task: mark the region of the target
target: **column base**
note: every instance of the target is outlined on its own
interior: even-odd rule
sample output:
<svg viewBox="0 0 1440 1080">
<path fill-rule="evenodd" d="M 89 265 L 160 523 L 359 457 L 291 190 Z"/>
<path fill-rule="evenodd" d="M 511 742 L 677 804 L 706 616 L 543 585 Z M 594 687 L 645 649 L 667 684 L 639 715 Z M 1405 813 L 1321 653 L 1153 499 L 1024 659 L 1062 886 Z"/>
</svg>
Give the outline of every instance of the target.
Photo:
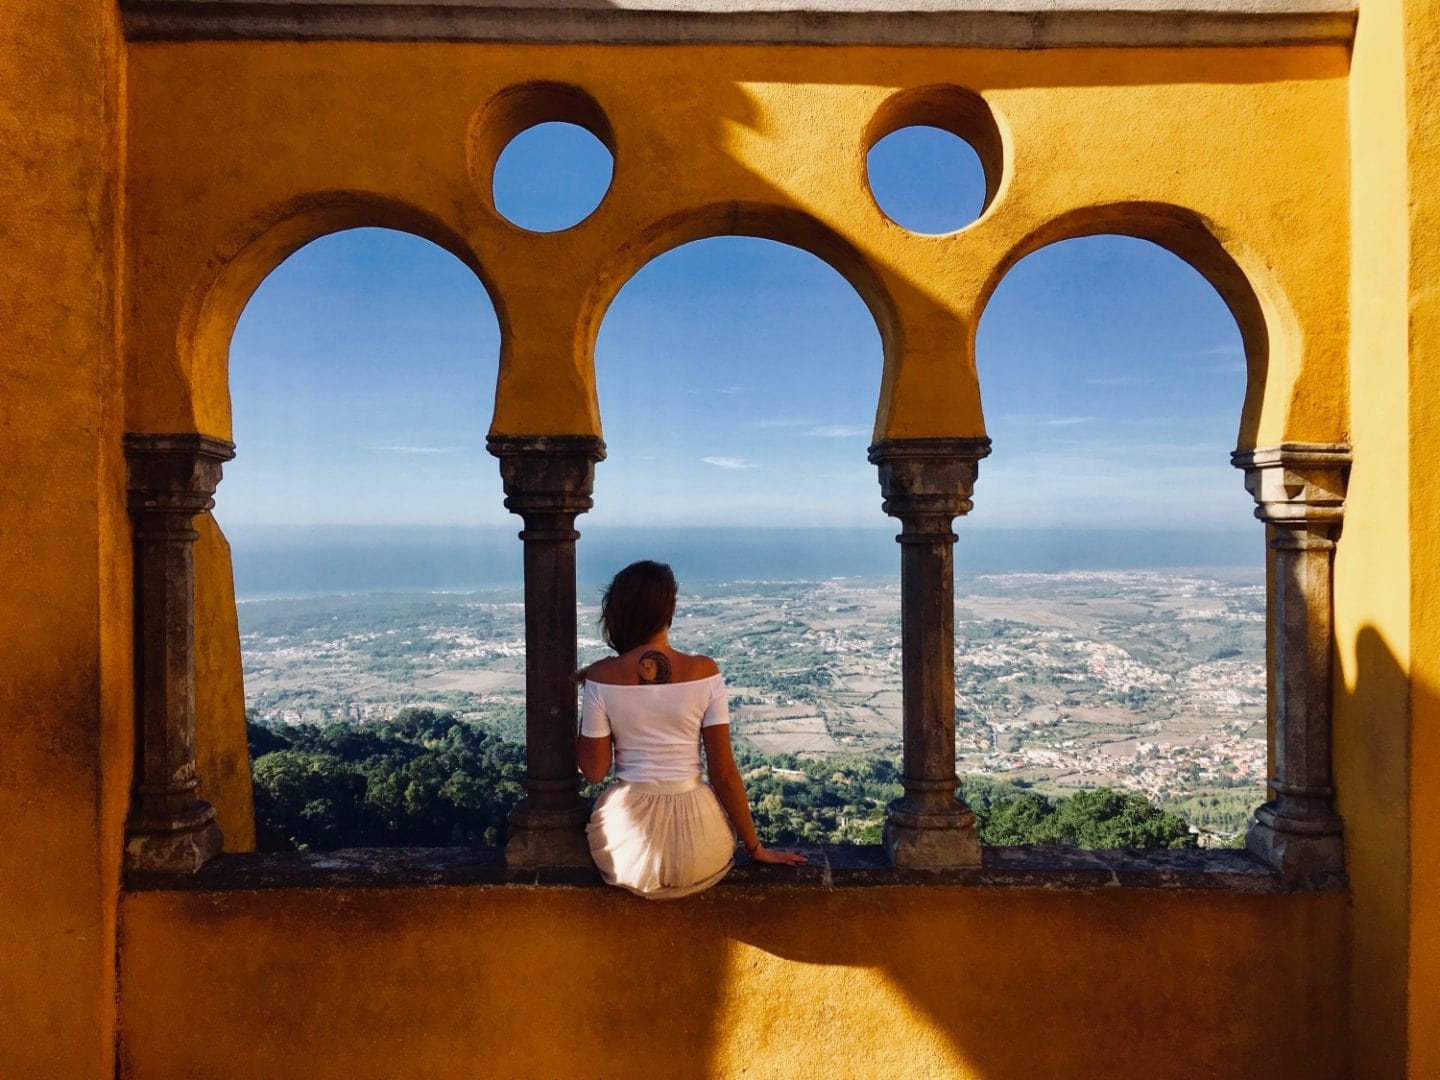
<svg viewBox="0 0 1440 1080">
<path fill-rule="evenodd" d="M 508 836 L 504 857 L 506 866 L 530 868 L 548 866 L 569 867 L 594 867 L 585 832 L 589 811 L 583 804 L 573 809 L 554 811 L 532 811 L 523 800 L 511 813 L 508 820 Z"/>
<path fill-rule="evenodd" d="M 209 861 L 220 854 L 223 848 L 223 835 L 212 819 L 193 826 L 172 830 L 127 830 L 125 849 L 125 866 L 127 870 L 146 872 L 194 873 Z"/>
<path fill-rule="evenodd" d="M 1290 820 L 1276 815 L 1270 803 L 1258 809 L 1246 835 L 1246 849 L 1265 862 L 1289 883 L 1306 888 L 1320 888 L 1344 885 L 1346 881 L 1344 862 L 1343 837 L 1338 819 L 1334 824 L 1304 822 L 1305 831 L 1293 831 L 1285 827 Z"/>
<path fill-rule="evenodd" d="M 974 812 L 962 802 L 955 800 L 954 808 L 915 810 L 901 800 L 890 805 L 884 827 L 883 844 L 891 864 L 901 869 L 944 869 L 980 866 L 981 856 Z"/>
</svg>

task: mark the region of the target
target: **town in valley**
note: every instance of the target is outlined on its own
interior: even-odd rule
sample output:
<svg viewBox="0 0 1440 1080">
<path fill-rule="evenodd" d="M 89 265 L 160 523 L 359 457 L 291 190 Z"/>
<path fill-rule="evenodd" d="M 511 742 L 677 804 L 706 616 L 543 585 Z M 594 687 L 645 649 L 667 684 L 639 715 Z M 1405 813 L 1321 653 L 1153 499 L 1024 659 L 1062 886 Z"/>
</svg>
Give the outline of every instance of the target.
<svg viewBox="0 0 1440 1080">
<path fill-rule="evenodd" d="M 1211 842 L 1232 840 L 1263 796 L 1267 755 L 1263 588 L 1257 571 L 1199 570 L 993 574 L 962 577 L 956 582 L 956 768 L 961 777 L 983 776 L 1054 796 L 1097 786 L 1138 793 L 1185 818 Z M 524 739 L 524 617 L 519 589 L 469 593 L 360 593 L 342 596 L 242 601 L 239 605 L 248 714 L 270 726 L 346 721 L 363 725 L 420 705 L 450 711 L 518 743 Z M 726 676 L 736 741 L 761 753 L 813 759 L 900 755 L 902 718 L 899 586 L 893 581 L 840 578 L 818 581 L 737 581 L 685 586 L 671 637 L 677 649 L 713 654 Z M 592 603 L 579 609 L 581 664 L 605 655 Z"/>
</svg>

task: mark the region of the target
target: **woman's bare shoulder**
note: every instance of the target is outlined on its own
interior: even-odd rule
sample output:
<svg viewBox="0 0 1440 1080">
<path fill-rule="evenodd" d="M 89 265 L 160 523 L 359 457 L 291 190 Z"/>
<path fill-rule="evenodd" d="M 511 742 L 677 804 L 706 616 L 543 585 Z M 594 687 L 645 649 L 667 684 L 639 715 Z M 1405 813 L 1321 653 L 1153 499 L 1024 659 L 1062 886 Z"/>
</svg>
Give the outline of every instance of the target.
<svg viewBox="0 0 1440 1080">
<path fill-rule="evenodd" d="M 639 673 L 639 664 L 644 652 L 638 648 L 620 656 L 610 657 L 599 660 L 583 670 L 584 681 L 608 685 L 631 685 L 649 682 Z M 670 668 L 659 682 L 687 682 L 703 680 L 719 674 L 718 664 L 710 657 L 698 654 L 686 654 L 673 649 L 665 649 Z"/>
<path fill-rule="evenodd" d="M 720 673 L 718 665 L 714 659 L 709 656 L 701 654 L 687 654 L 679 653 L 678 656 L 683 657 L 686 669 L 686 678 L 690 680 L 697 680 L 711 677 Z"/>
<path fill-rule="evenodd" d="M 619 657 L 603 657 L 582 670 L 584 681 L 600 683 L 617 683 L 623 681 L 623 670 Z"/>
</svg>

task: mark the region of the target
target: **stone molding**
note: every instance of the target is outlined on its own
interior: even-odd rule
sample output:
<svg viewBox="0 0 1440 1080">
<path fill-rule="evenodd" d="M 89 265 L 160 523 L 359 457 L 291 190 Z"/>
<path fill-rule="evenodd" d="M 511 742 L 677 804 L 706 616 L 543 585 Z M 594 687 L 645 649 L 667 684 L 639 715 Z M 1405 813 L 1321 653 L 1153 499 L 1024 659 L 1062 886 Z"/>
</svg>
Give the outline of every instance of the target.
<svg viewBox="0 0 1440 1080">
<path fill-rule="evenodd" d="M 492 434 L 487 437 L 487 450 L 493 455 L 502 459 L 508 456 L 525 455 L 555 456 L 590 455 L 592 461 L 604 460 L 605 454 L 605 443 L 599 436 L 570 434 L 540 434 L 536 435 Z"/>
<path fill-rule="evenodd" d="M 125 863 L 128 872 L 194 872 L 220 852 L 224 843 L 211 805 L 195 796 L 199 781 L 195 766 L 194 729 L 194 515 L 210 510 L 224 463 L 234 457 L 233 443 L 198 434 L 126 434 L 123 445 L 128 467 L 128 504 L 134 524 L 137 685 L 137 771 L 126 828 Z"/>
<path fill-rule="evenodd" d="M 986 846 L 978 865 L 940 870 L 904 870 L 892 866 L 880 845 L 797 845 L 809 861 L 796 867 L 756 864 L 738 849 L 734 868 L 709 896 L 742 895 L 749 901 L 768 896 L 783 904 L 800 889 L 824 892 L 901 886 L 940 887 L 986 892 L 1015 890 L 1086 891 L 1112 888 L 1238 894 L 1273 895 L 1297 891 L 1247 851 L 1224 849 L 1072 850 L 1038 847 Z M 471 847 L 413 848 L 358 848 L 318 852 L 231 853 L 213 861 L 197 874 L 126 873 L 124 887 L 133 892 L 206 892 L 216 897 L 264 890 L 357 890 L 408 888 L 588 888 L 609 890 L 593 867 L 519 867 L 505 864 L 498 852 Z"/>
<path fill-rule="evenodd" d="M 1355 34 L 1358 0 L 989 0 L 533 0 L 132 0 L 120 0 L 123 28 L 128 40 L 334 40 L 457 41 L 556 44 L 751 44 L 842 46 L 936 46 L 1011 49 L 1351 45 Z"/>
<path fill-rule="evenodd" d="M 1295 886 L 1315 888 L 1331 887 L 1345 880 L 1343 826 L 1335 806 L 1332 772 L 1333 555 L 1342 527 L 1351 456 L 1349 445 L 1289 443 L 1234 453 L 1231 461 L 1245 472 L 1245 485 L 1257 502 L 1256 516 L 1268 525 L 1274 559 L 1268 579 L 1268 650 L 1272 666 L 1273 774 L 1269 785 L 1275 797 L 1257 809 L 1247 836 L 1247 848 Z"/>
</svg>

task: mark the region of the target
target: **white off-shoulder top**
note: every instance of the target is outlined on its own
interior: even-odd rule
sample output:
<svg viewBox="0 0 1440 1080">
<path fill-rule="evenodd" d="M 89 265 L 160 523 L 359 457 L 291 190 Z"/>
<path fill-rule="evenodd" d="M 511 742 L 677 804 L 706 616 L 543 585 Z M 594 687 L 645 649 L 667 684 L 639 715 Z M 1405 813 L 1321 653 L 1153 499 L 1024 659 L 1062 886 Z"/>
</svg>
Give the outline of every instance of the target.
<svg viewBox="0 0 1440 1080">
<path fill-rule="evenodd" d="M 581 734 L 590 737 L 614 737 L 617 779 L 634 782 L 690 780 L 700 774 L 700 730 L 705 727 L 729 724 L 728 700 L 722 675 L 718 673 L 705 679 L 661 684 L 619 685 L 587 681 L 583 691 Z"/>
</svg>

